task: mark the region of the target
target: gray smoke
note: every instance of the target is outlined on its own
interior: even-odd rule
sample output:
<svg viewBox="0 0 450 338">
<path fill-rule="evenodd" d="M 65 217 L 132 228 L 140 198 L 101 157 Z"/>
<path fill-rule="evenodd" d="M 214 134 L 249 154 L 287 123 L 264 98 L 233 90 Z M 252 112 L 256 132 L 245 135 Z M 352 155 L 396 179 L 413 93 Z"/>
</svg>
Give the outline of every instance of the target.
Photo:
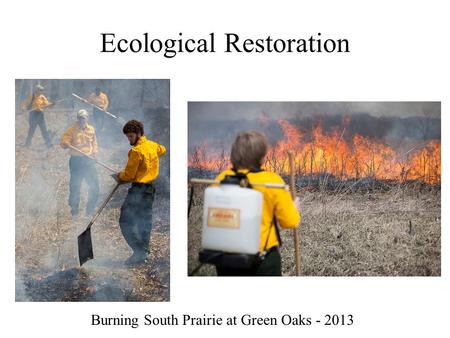
<svg viewBox="0 0 450 338">
<path fill-rule="evenodd" d="M 436 118 L 440 117 L 440 102 L 308 102 L 303 102 L 189 102 L 189 108 L 190 122 L 194 123 L 198 120 L 208 119 L 219 120 L 240 120 L 244 119 L 253 120 L 265 115 L 275 119 L 280 118 L 288 119 L 314 115 L 317 114 L 339 115 L 361 113 L 365 113 L 376 117 L 385 116 L 399 117 L 426 116 Z"/>
<path fill-rule="evenodd" d="M 282 128 L 275 122 L 279 119 L 286 119 L 300 130 L 309 133 L 319 122 L 326 134 L 336 128 L 347 131 L 344 137 L 358 134 L 372 138 L 382 139 L 389 142 L 403 140 L 417 140 L 440 139 L 441 128 L 440 115 L 440 102 L 189 102 L 189 151 L 202 144 L 207 144 L 218 150 L 224 149 L 228 151 L 231 143 L 237 133 L 244 130 L 255 129 L 264 132 L 272 144 L 283 137 Z M 349 117 L 349 122 L 345 122 L 345 117 Z"/>
</svg>

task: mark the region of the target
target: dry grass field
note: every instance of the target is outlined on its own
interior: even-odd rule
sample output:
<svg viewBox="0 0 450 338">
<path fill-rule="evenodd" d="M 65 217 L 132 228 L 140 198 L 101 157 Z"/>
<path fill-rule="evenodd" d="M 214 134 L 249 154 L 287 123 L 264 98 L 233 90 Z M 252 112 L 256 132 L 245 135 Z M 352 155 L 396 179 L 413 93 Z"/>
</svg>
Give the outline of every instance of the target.
<svg viewBox="0 0 450 338">
<path fill-rule="evenodd" d="M 301 276 L 441 276 L 441 200 L 440 187 L 436 187 L 412 184 L 397 184 L 386 190 L 378 190 L 362 193 L 334 193 L 330 191 L 313 191 L 303 190 L 298 192 L 301 202 L 302 223 L 299 231 L 301 240 Z M 201 221 L 203 192 L 197 188 L 189 221 L 188 267 L 191 272 L 198 264 L 198 253 L 201 241 Z M 281 249 L 284 276 L 293 276 L 295 272 L 293 242 L 293 235 L 291 231 L 282 231 L 283 245 Z M 215 275 L 215 269 L 211 266 L 203 266 L 197 275 Z"/>
</svg>

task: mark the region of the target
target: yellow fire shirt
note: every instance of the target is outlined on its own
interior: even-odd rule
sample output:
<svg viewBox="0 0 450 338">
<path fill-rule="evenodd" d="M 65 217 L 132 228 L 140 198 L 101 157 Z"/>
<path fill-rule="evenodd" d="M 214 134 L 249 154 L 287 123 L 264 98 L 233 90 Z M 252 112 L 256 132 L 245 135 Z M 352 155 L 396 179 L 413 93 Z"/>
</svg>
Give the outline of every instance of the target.
<svg viewBox="0 0 450 338">
<path fill-rule="evenodd" d="M 73 126 L 66 130 L 62 137 L 60 144 L 62 148 L 66 148 L 69 144 L 77 148 L 85 153 L 89 155 L 95 155 L 98 151 L 98 146 L 96 138 L 95 130 L 93 126 L 87 124 L 83 130 L 77 122 Z M 71 155 L 74 156 L 84 156 L 78 152 L 71 150 Z"/>
<path fill-rule="evenodd" d="M 166 151 L 166 148 L 162 145 L 147 139 L 145 136 L 141 136 L 135 146 L 133 146 L 128 153 L 128 161 L 124 170 L 119 173 L 119 176 L 122 181 L 141 183 L 149 183 L 155 180 L 159 173 L 159 157 L 163 155 Z"/>
<path fill-rule="evenodd" d="M 33 100 L 33 95 L 30 95 L 25 101 L 22 105 L 23 110 L 27 110 L 32 109 L 32 110 L 42 112 L 44 108 L 48 105 L 49 105 L 49 102 L 45 96 L 41 94 L 42 95 L 35 95 L 34 99 Z"/>
<path fill-rule="evenodd" d="M 109 102 L 108 98 L 106 94 L 102 92 L 100 92 L 100 94 L 98 96 L 93 93 L 89 96 L 88 101 L 89 102 L 99 107 L 104 110 L 107 110 L 109 103 Z"/>
</svg>

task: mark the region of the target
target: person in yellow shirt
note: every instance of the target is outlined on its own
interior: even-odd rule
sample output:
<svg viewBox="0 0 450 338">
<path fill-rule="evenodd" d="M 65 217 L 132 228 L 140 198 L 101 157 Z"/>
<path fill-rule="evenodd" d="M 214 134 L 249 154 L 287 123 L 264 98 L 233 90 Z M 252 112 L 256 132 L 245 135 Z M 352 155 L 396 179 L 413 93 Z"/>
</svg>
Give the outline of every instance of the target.
<svg viewBox="0 0 450 338">
<path fill-rule="evenodd" d="M 299 200 L 292 201 L 289 191 L 282 189 L 277 189 L 262 187 L 254 187 L 254 189 L 263 193 L 263 213 L 261 225 L 261 231 L 260 252 L 266 252 L 263 260 L 256 266 L 250 269 L 244 269 L 224 267 L 216 264 L 216 268 L 218 276 L 281 276 L 281 257 L 279 251 L 279 247 L 281 243 L 277 226 L 274 221 L 278 222 L 282 229 L 297 228 L 301 219 L 299 211 Z M 283 180 L 278 174 L 261 169 L 268 149 L 268 144 L 264 135 L 255 131 L 247 131 L 238 134 L 232 146 L 230 158 L 233 168 L 224 171 L 217 176 L 216 180 L 221 181 L 227 176 L 233 176 L 237 173 L 241 173 L 246 175 L 250 184 L 255 183 L 278 183 L 285 184 Z"/>
<path fill-rule="evenodd" d="M 86 215 L 90 215 L 94 212 L 98 200 L 99 188 L 99 182 L 95 164 L 93 160 L 85 156 L 74 150 L 70 150 L 69 168 L 70 172 L 70 184 L 69 205 L 71 209 L 72 216 L 77 216 L 79 212 L 80 192 L 83 178 L 89 186 L 88 196 L 88 200 L 86 208 Z M 86 110 L 82 109 L 77 114 L 77 122 L 72 126 L 66 130 L 62 137 L 60 145 L 64 149 L 69 148 L 69 145 L 78 149 L 90 156 L 96 157 L 98 150 L 98 146 L 94 127 L 88 124 L 88 114 Z"/>
<path fill-rule="evenodd" d="M 93 107 L 93 111 L 94 121 L 95 126 L 99 132 L 103 129 L 104 123 L 104 117 L 105 113 L 101 110 L 107 111 L 109 104 L 109 100 L 107 95 L 98 87 L 96 87 L 94 92 L 89 96 L 87 101 L 92 104 L 100 108 Z"/>
<path fill-rule="evenodd" d="M 150 234 L 152 226 L 152 208 L 155 192 L 155 188 L 153 183 L 157 178 L 159 174 L 159 157 L 166 153 L 166 148 L 162 145 L 156 143 L 148 139 L 144 136 L 144 128 L 142 123 L 136 120 L 130 120 L 123 126 L 123 132 L 127 137 L 132 148 L 129 150 L 128 159 L 125 169 L 118 174 L 113 176 L 118 182 L 132 182 L 125 200 L 122 206 L 119 221 L 121 230 L 126 241 L 133 251 L 133 255 L 129 257 L 125 263 L 130 266 L 147 263 L 149 251 L 149 246 Z"/>
<path fill-rule="evenodd" d="M 22 110 L 29 110 L 29 128 L 27 136 L 25 143 L 25 147 L 30 147 L 33 136 L 38 125 L 40 127 L 41 133 L 48 148 L 52 146 L 51 142 L 51 138 L 48 132 L 45 121 L 44 116 L 44 109 L 54 105 L 54 103 L 50 103 L 47 99 L 44 94 L 44 89 L 41 85 L 37 85 L 32 95 L 29 96 L 22 105 Z"/>
</svg>

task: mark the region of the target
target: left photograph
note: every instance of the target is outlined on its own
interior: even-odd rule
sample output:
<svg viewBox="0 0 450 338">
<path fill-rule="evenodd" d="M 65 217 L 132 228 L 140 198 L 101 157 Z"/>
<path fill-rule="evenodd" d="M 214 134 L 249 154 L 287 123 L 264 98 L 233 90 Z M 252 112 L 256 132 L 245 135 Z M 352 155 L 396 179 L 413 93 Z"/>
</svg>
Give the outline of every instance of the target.
<svg viewBox="0 0 450 338">
<path fill-rule="evenodd" d="M 16 280 L 15 301 L 128 301 L 157 302 L 170 300 L 170 105 L 170 80 L 164 79 L 15 79 L 15 252 Z"/>
</svg>

